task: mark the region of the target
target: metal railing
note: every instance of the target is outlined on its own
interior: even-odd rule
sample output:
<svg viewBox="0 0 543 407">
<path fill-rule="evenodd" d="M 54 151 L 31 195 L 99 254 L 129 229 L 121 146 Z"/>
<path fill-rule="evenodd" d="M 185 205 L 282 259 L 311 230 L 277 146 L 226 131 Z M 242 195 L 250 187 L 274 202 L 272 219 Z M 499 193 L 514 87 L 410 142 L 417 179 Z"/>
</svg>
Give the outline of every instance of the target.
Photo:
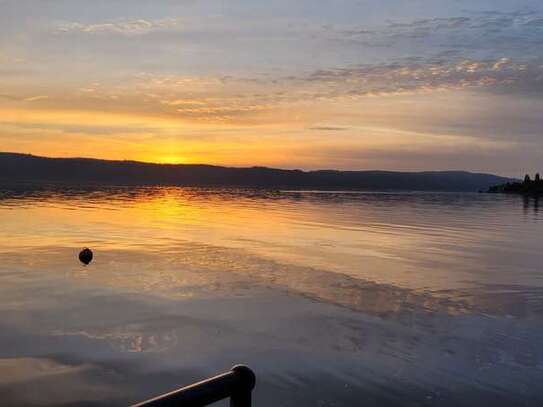
<svg viewBox="0 0 543 407">
<path fill-rule="evenodd" d="M 230 398 L 230 407 L 252 407 L 252 392 L 256 384 L 256 377 L 253 371 L 249 367 L 242 365 L 237 365 L 228 372 L 175 391 L 132 406 L 135 407 L 203 407 L 222 400 Z"/>
</svg>

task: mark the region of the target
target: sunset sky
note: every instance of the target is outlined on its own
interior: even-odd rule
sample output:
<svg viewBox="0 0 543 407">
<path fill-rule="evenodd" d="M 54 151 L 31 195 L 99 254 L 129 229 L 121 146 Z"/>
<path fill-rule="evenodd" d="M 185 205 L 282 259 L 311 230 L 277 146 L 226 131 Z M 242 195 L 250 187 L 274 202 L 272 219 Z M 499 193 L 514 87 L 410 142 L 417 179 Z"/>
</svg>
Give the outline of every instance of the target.
<svg viewBox="0 0 543 407">
<path fill-rule="evenodd" d="M 0 0 L 0 150 L 51 156 L 79 156 L 175 163 L 205 163 L 239 166 L 261 165 L 288 168 L 386 169 L 395 170 L 461 169 L 515 176 L 543 169 L 543 1 L 535 0 L 177 0 Z"/>
</svg>

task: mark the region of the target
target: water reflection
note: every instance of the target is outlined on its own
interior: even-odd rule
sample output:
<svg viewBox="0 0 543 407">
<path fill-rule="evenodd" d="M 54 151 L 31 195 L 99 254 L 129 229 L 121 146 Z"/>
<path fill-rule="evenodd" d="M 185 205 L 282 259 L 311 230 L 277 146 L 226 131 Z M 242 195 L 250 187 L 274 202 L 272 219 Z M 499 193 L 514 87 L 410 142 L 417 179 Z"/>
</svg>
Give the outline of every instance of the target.
<svg viewBox="0 0 543 407">
<path fill-rule="evenodd" d="M 532 210 L 535 216 L 535 219 L 537 219 L 539 212 L 539 196 L 532 196 L 527 195 L 523 196 L 523 201 L 524 213 L 527 214 Z"/>
<path fill-rule="evenodd" d="M 397 194 L 171 188 L 33 188 L 14 186 L 0 189 L 0 365 L 6 373 L 0 375 L 0 397 L 19 405 L 41 404 L 23 390 L 24 385 L 47 390 L 51 404 L 90 402 L 122 405 L 228 368 L 234 363 L 247 362 L 255 367 L 262 378 L 257 395 L 258 406 L 358 405 L 360 400 L 381 405 L 409 404 L 476 405 L 485 402 L 520 405 L 539 403 L 543 397 L 537 385 L 543 378 L 543 282 L 540 268 L 543 252 L 538 238 L 542 232 L 537 203 L 517 197 L 476 194 Z M 96 256 L 90 268 L 79 267 L 76 254 L 82 246 L 92 246 Z M 72 383 L 68 397 L 61 383 Z"/>
</svg>

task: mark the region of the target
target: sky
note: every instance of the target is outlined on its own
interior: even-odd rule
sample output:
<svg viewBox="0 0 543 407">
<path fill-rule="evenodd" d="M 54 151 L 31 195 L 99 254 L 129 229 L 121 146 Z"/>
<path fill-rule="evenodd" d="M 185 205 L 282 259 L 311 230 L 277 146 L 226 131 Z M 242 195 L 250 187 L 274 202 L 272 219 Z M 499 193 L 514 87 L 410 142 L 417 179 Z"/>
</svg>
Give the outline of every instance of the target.
<svg viewBox="0 0 543 407">
<path fill-rule="evenodd" d="M 535 0 L 175 0 L 0 0 L 0 150 L 58 157 L 77 156 L 169 163 L 205 163 L 233 166 L 265 166 L 308 169 L 467 170 L 514 176 L 543 170 L 543 1 Z"/>
</svg>

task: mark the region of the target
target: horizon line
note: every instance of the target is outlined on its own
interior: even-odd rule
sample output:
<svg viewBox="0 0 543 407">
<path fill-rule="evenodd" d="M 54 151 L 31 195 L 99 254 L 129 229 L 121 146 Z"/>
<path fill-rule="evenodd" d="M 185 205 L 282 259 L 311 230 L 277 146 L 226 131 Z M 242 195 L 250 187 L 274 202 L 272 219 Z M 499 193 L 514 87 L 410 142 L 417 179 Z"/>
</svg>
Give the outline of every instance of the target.
<svg viewBox="0 0 543 407">
<path fill-rule="evenodd" d="M 425 170 L 399 170 L 377 169 L 363 169 L 349 170 L 329 168 L 315 169 L 289 168 L 272 167 L 259 165 L 247 166 L 233 166 L 204 163 L 166 163 L 147 161 L 143 161 L 131 159 L 110 159 L 93 157 L 77 156 L 70 156 L 66 157 L 39 155 L 37 154 L 6 151 L 0 151 L 0 155 L 13 155 L 26 156 L 45 159 L 70 160 L 89 160 L 109 162 L 131 163 L 148 165 L 165 166 L 201 166 L 236 169 L 253 169 L 257 168 L 284 171 L 297 171 L 306 173 L 331 171 L 338 172 L 360 172 L 405 173 L 409 174 L 434 173 L 466 173 L 478 175 L 490 175 L 505 178 L 516 179 L 520 178 L 473 170 L 459 169 Z"/>
</svg>

